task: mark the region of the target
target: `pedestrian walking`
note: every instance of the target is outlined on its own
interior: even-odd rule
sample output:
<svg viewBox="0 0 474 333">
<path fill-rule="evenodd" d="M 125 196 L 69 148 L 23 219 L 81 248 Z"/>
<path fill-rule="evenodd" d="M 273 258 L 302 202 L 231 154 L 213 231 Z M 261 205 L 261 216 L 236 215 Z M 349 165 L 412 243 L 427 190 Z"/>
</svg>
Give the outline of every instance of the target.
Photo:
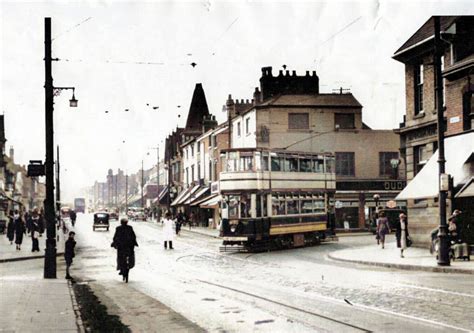
<svg viewBox="0 0 474 333">
<path fill-rule="evenodd" d="M 379 213 L 379 217 L 377 221 L 377 232 L 379 236 L 379 239 L 382 246 L 382 249 L 384 249 L 385 239 L 386 234 L 390 233 L 390 228 L 388 219 L 385 217 L 385 213 L 383 211 Z"/>
<path fill-rule="evenodd" d="M 400 225 L 400 230 L 401 230 L 400 234 L 400 238 L 401 258 L 404 258 L 404 250 L 409 247 L 409 236 L 408 227 L 407 216 L 403 213 L 401 213 L 399 217 Z"/>
<path fill-rule="evenodd" d="M 65 243 L 65 251 L 64 256 L 66 263 L 66 279 L 71 279 L 72 277 L 70 276 L 69 269 L 73 262 L 73 258 L 75 257 L 75 250 L 76 242 L 74 238 L 75 236 L 75 232 L 71 231 L 70 233 L 69 231 L 69 236 Z"/>
<path fill-rule="evenodd" d="M 13 242 L 15 234 L 15 225 L 13 217 L 13 213 L 11 210 L 10 215 L 8 218 L 9 221 L 7 227 L 7 237 L 10 242 L 10 244 L 13 244 Z"/>
<path fill-rule="evenodd" d="M 35 219 L 31 219 L 31 230 L 32 248 L 32 252 L 38 252 L 40 251 L 39 246 L 39 242 L 38 237 L 39 239 L 40 230 L 39 219 L 37 218 Z"/>
<path fill-rule="evenodd" d="M 132 227 L 128 225 L 128 219 L 123 217 L 120 221 L 121 225 L 117 227 L 115 232 L 111 246 L 117 249 L 117 270 L 119 270 L 119 275 L 122 275 L 123 281 L 128 282 L 128 278 L 129 270 L 133 268 L 135 264 L 134 247 L 139 245 L 136 240 L 136 236 Z"/>
<path fill-rule="evenodd" d="M 21 245 L 23 240 L 23 236 L 26 232 L 26 229 L 25 224 L 18 212 L 18 210 L 16 210 L 13 217 L 15 233 L 15 240 L 16 248 L 17 250 L 21 250 Z"/>
<path fill-rule="evenodd" d="M 178 236 L 180 233 L 181 227 L 184 221 L 182 212 L 179 212 L 177 215 L 175 228 L 176 230 L 176 235 Z"/>
<path fill-rule="evenodd" d="M 174 226 L 174 222 L 170 213 L 168 211 L 165 215 L 165 218 L 162 223 L 163 223 L 163 235 L 164 245 L 165 251 L 168 247 L 167 246 L 169 242 L 169 249 L 173 249 L 173 243 L 174 231 L 173 233 Z"/>
</svg>

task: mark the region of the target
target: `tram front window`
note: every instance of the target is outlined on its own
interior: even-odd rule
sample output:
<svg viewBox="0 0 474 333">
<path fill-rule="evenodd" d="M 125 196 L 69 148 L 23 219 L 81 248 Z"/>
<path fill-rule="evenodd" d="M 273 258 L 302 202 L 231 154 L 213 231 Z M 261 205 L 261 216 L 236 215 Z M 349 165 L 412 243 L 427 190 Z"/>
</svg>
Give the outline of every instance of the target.
<svg viewBox="0 0 474 333">
<path fill-rule="evenodd" d="M 240 202 L 240 208 L 241 216 L 242 218 L 246 218 L 250 217 L 251 200 L 249 199 L 251 198 L 246 195 L 242 195 Z"/>
<path fill-rule="evenodd" d="M 240 200 L 239 196 L 229 196 L 228 212 L 229 218 L 238 218 L 239 216 L 239 212 L 238 214 L 239 208 L 239 200 Z"/>
</svg>

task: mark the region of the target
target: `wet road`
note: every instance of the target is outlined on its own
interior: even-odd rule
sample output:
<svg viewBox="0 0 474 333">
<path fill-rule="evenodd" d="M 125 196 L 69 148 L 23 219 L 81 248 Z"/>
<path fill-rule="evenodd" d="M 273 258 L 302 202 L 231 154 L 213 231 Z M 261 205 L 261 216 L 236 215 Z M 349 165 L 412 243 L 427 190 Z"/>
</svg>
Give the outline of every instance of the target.
<svg viewBox="0 0 474 333">
<path fill-rule="evenodd" d="M 402 271 L 333 262 L 325 257 L 332 251 L 373 242 L 373 237 L 343 237 L 340 242 L 308 248 L 257 254 L 224 254 L 218 252 L 220 240 L 184 231 L 174 242 L 175 250 L 163 250 L 161 225 L 144 222 L 131 223 L 135 230 L 140 247 L 136 251 L 136 267 L 130 272 L 130 284 L 123 284 L 115 269 L 115 251 L 110 246 L 117 221 L 111 222 L 111 231 L 92 231 L 92 215 L 79 215 L 76 225 L 78 252 L 72 273 L 76 276 L 92 284 L 105 304 L 136 331 L 146 331 L 146 318 L 154 318 L 153 307 L 145 306 L 150 299 L 158 300 L 208 331 L 262 331 L 295 332 L 309 331 L 334 332 L 397 332 L 470 331 L 474 326 L 474 279 L 469 275 Z M 130 312 L 129 305 L 132 298 L 136 305 L 143 298 L 142 308 L 136 306 Z M 142 320 L 134 320 L 138 314 Z"/>
</svg>

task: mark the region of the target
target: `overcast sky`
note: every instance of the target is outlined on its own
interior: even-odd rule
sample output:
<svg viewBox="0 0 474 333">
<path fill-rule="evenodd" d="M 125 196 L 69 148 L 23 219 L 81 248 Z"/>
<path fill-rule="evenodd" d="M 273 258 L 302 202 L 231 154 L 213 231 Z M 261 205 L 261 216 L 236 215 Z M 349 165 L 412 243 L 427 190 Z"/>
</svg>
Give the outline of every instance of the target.
<svg viewBox="0 0 474 333">
<path fill-rule="evenodd" d="M 273 66 L 275 73 L 284 65 L 302 75 L 307 70 L 316 70 L 319 76 L 321 92 L 330 92 L 338 87 L 349 88 L 363 106 L 363 121 L 373 128 L 396 128 L 405 111 L 404 86 L 404 67 L 390 57 L 431 15 L 473 14 L 472 1 L 403 1 L 313 2 L 293 3 L 255 2 L 229 3 L 210 1 L 187 3 L 177 2 L 91 1 L 1 2 L 1 86 L 0 105 L 5 115 L 7 146 L 14 145 L 16 162 L 26 165 L 29 159 L 44 159 L 44 16 L 52 17 L 53 55 L 61 60 L 53 63 L 54 86 L 75 86 L 79 107 L 75 109 L 69 108 L 70 91 L 64 91 L 55 100 L 55 141 L 61 148 L 62 186 L 66 200 L 76 196 L 80 187 L 93 184 L 94 180 L 104 181 L 107 170 L 120 168 L 135 173 L 144 158 L 146 168 L 156 162 L 156 152 L 150 149 L 163 141 L 173 128 L 184 125 L 195 83 L 203 84 L 210 110 L 220 122 L 226 120 L 221 108 L 230 92 L 235 98 L 252 98 L 253 89 L 258 85 L 262 66 Z"/>
</svg>

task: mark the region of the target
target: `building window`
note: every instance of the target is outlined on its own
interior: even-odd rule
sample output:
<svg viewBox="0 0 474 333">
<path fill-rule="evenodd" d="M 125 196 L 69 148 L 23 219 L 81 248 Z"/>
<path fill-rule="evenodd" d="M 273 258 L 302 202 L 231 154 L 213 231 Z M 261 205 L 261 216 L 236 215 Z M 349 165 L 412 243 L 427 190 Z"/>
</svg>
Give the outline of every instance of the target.
<svg viewBox="0 0 474 333">
<path fill-rule="evenodd" d="M 191 157 L 194 157 L 194 145 L 191 145 L 190 149 L 191 147 Z"/>
<path fill-rule="evenodd" d="M 415 77 L 415 115 L 416 115 L 423 111 L 423 81 L 424 83 L 423 72 L 424 68 L 423 64 L 420 64 L 415 67 L 414 79 Z"/>
<path fill-rule="evenodd" d="M 195 177 L 194 169 L 194 165 L 192 165 L 191 168 L 191 182 L 193 182 L 195 180 L 194 175 Z"/>
<path fill-rule="evenodd" d="M 237 134 L 240 138 L 241 134 L 241 123 L 239 122 L 238 121 L 236 125 L 237 127 Z"/>
<path fill-rule="evenodd" d="M 197 167 L 197 176 L 198 182 L 201 178 L 201 166 L 200 162 L 198 162 Z"/>
<path fill-rule="evenodd" d="M 380 176 L 394 176 L 397 169 L 398 168 L 393 168 L 391 164 L 391 160 L 394 159 L 398 160 L 399 159 L 398 152 L 379 152 L 379 172 Z"/>
<path fill-rule="evenodd" d="M 463 96 L 463 130 L 466 131 L 472 129 L 474 126 L 474 95 L 472 91 L 468 91 L 470 92 L 466 92 Z"/>
<path fill-rule="evenodd" d="M 197 143 L 196 144 L 196 149 L 197 153 L 200 153 L 201 149 L 200 146 L 201 148 L 201 143 L 199 142 Z"/>
<path fill-rule="evenodd" d="M 341 176 L 355 176 L 355 153 L 353 152 L 336 152 L 336 175 Z"/>
<path fill-rule="evenodd" d="M 246 118 L 245 123 L 245 127 L 246 135 L 250 134 L 249 124 L 250 122 L 250 118 Z"/>
<path fill-rule="evenodd" d="M 288 115 L 288 119 L 289 129 L 309 129 L 309 114 L 307 113 L 289 113 Z"/>
<path fill-rule="evenodd" d="M 354 114 L 350 113 L 336 113 L 335 116 L 335 128 L 338 129 L 354 129 L 355 127 L 355 118 Z"/>
<path fill-rule="evenodd" d="M 189 170 L 190 169 L 186 168 L 186 184 L 189 184 Z"/>
<path fill-rule="evenodd" d="M 418 172 L 422 171 L 421 170 L 428 161 L 430 156 L 428 156 L 427 145 L 420 145 L 414 147 L 414 155 L 413 159 L 414 163 L 414 172 L 415 176 Z"/>
</svg>

